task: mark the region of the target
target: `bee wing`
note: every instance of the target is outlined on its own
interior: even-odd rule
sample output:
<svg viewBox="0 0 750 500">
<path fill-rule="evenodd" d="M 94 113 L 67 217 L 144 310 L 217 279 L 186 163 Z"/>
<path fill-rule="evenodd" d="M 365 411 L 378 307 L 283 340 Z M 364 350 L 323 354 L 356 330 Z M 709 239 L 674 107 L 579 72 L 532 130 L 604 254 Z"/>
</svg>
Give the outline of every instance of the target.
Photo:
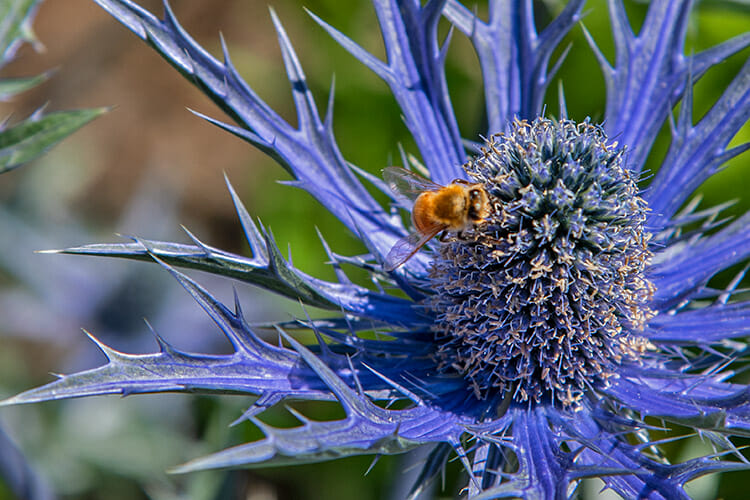
<svg viewBox="0 0 750 500">
<path fill-rule="evenodd" d="M 423 177 L 417 175 L 410 171 L 400 167 L 391 166 L 383 169 L 383 177 L 391 191 L 403 202 L 406 201 L 405 205 L 410 206 L 415 199 L 424 191 L 436 191 L 443 187 Z"/>
<path fill-rule="evenodd" d="M 397 241 L 386 256 L 384 268 L 385 272 L 391 272 L 406 262 L 410 258 L 425 244 L 440 232 L 444 228 L 441 226 L 436 226 L 428 232 L 424 234 L 415 232 Z"/>
</svg>

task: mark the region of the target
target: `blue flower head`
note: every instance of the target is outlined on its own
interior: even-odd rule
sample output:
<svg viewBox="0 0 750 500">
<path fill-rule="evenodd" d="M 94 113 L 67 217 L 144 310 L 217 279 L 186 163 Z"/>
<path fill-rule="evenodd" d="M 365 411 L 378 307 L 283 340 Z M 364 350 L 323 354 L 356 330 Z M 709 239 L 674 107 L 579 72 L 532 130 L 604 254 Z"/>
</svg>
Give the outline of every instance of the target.
<svg viewBox="0 0 750 500">
<path fill-rule="evenodd" d="M 319 18 L 311 15 L 333 38 L 389 85 L 422 158 L 403 160 L 443 186 L 462 178 L 481 185 L 487 195 L 488 215 L 466 229 L 428 243 L 391 272 L 383 265 L 390 250 L 414 230 L 402 222 L 403 201 L 383 180 L 346 162 L 334 141 L 331 92 L 327 114 L 320 116 L 291 43 L 272 11 L 297 111 L 297 126 L 288 123 L 263 102 L 235 71 L 225 48 L 223 63 L 206 52 L 183 31 L 167 5 L 161 20 L 128 0 L 95 0 L 203 90 L 234 120 L 233 124 L 203 117 L 269 153 L 295 177 L 292 184 L 309 192 L 366 245 L 367 255 L 343 256 L 327 249 L 338 279 L 330 283 L 305 274 L 282 256 L 269 232 L 254 221 L 229 187 L 253 255 L 249 258 L 217 250 L 191 236 L 193 245 L 140 240 L 67 249 L 68 253 L 103 255 L 156 261 L 173 274 L 209 314 L 235 347 L 231 355 L 211 356 L 180 352 L 157 336 L 161 352 L 144 356 L 126 355 L 96 341 L 110 360 L 102 367 L 69 376 L 5 401 L 10 404 L 97 394 L 178 391 L 249 393 L 259 397 L 244 416 L 262 429 L 266 437 L 189 462 L 177 471 L 317 461 L 355 454 L 395 454 L 428 444 L 431 449 L 411 493 L 416 496 L 456 455 L 467 474 L 466 493 L 470 498 L 566 498 L 575 495 L 582 478 L 595 477 L 624 498 L 686 498 L 685 483 L 707 473 L 748 468 L 735 439 L 750 432 L 750 389 L 730 379 L 747 354 L 742 339 L 750 332 L 750 306 L 737 292 L 742 272 L 722 291 L 707 286 L 714 274 L 746 261 L 750 250 L 750 217 L 720 222 L 721 206 L 698 211 L 690 193 L 749 145 L 727 146 L 750 116 L 750 63 L 746 63 L 708 112 L 696 122 L 691 114 L 693 85 L 707 70 L 750 44 L 750 33 L 690 56 L 683 53 L 691 1 L 652 2 L 638 35 L 633 33 L 620 0 L 608 2 L 616 54 L 611 64 L 586 32 L 603 72 L 608 97 L 602 125 L 569 119 L 563 104 L 556 120 L 543 116 L 545 91 L 562 60 L 549 64 L 562 38 L 578 23 L 583 1 L 571 0 L 543 30 L 536 27 L 531 1 L 491 1 L 486 22 L 455 0 L 373 0 L 385 47 L 386 61 L 380 60 Z M 207 271 L 252 283 L 331 313 L 331 317 L 275 325 L 283 344 L 266 344 L 248 325 L 237 302 L 231 310 L 174 268 L 179 266 Z M 444 64 L 449 38 L 440 43 L 437 23 L 444 18 L 472 41 L 482 69 L 488 127 L 480 144 L 461 138 L 445 80 Z M 346 414 L 341 420 L 312 421 L 297 412 L 299 427 L 278 429 L 257 419 L 257 414 L 287 399 L 338 400 Z M 676 428 L 711 439 L 714 454 L 674 463 L 660 451 L 660 430 Z M 654 177 L 639 187 L 657 132 L 668 123 L 672 141 Z M 372 288 L 350 282 L 341 265 L 360 267 L 372 277 Z M 289 331 L 310 328 L 319 341 L 305 347 Z M 392 207 L 380 206 L 364 183 L 390 196 Z"/>
<path fill-rule="evenodd" d="M 648 246 L 649 235 L 644 229 L 647 209 L 632 175 L 625 167 L 623 151 L 607 143 L 605 131 L 588 123 L 559 122 L 538 118 L 531 123 L 513 122 L 508 133 L 495 135 L 465 167 L 468 175 L 486 188 L 492 206 L 491 215 L 470 234 L 443 244 L 431 268 L 428 304 L 434 316 L 436 355 L 441 372 L 459 374 L 469 381 L 479 400 L 494 395 L 571 409 L 578 407 L 584 392 L 608 386 L 608 379 L 616 374 L 621 362 L 640 360 L 649 341 L 641 336 L 646 320 L 652 316 L 648 306 L 654 291 L 644 272 L 651 255 Z"/>
</svg>

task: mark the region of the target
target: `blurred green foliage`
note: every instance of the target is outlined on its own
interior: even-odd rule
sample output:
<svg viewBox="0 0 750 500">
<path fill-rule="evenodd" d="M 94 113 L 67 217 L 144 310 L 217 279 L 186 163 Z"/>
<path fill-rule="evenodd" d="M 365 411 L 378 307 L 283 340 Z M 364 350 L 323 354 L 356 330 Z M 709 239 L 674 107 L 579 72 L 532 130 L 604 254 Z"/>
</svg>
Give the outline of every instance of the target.
<svg viewBox="0 0 750 500">
<path fill-rule="evenodd" d="M 19 167 L 43 154 L 60 141 L 105 112 L 104 108 L 49 113 L 45 115 L 40 109 L 30 117 L 8 128 L 6 117 L 0 125 L 0 173 Z M 33 18 L 41 0 L 1 0 L 0 6 L 0 68 L 9 63 L 14 57 L 21 44 L 26 43 L 39 45 L 31 28 Z M 0 101 L 5 101 L 44 82 L 46 75 L 39 75 L 0 79 Z"/>
</svg>

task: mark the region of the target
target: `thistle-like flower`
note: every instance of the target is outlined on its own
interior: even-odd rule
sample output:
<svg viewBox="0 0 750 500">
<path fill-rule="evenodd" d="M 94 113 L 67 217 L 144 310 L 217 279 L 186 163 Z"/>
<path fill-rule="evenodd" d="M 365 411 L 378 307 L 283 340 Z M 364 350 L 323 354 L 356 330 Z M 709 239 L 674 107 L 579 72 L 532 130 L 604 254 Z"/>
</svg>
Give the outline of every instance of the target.
<svg viewBox="0 0 750 500">
<path fill-rule="evenodd" d="M 412 490 L 413 496 L 437 476 L 454 453 L 468 474 L 466 493 L 471 498 L 566 498 L 574 495 L 583 478 L 595 477 L 624 498 L 686 498 L 685 483 L 707 473 L 748 468 L 734 437 L 750 432 L 750 389 L 732 381 L 734 363 L 746 356 L 743 339 L 750 331 L 750 303 L 739 298 L 740 272 L 724 290 L 714 290 L 707 283 L 716 273 L 746 261 L 750 250 L 750 216 L 729 222 L 716 220 L 724 205 L 698 212 L 689 195 L 729 160 L 750 147 L 727 145 L 750 116 L 750 62 L 745 65 L 704 117 L 693 121 L 692 86 L 708 69 L 750 44 L 750 33 L 689 57 L 682 52 L 691 1 L 653 2 L 638 35 L 632 31 L 620 0 L 609 1 L 616 56 L 611 65 L 587 34 L 600 63 L 608 91 L 603 125 L 569 120 L 563 105 L 556 120 L 543 117 L 545 91 L 560 62 L 547 66 L 561 39 L 578 23 L 583 1 L 573 0 L 541 32 L 536 30 L 531 2 L 491 1 L 487 22 L 454 0 L 373 0 L 388 57 L 382 62 L 318 17 L 312 16 L 331 36 L 389 85 L 422 157 L 420 161 L 434 182 L 444 185 L 458 178 L 481 184 L 488 195 L 489 215 L 469 228 L 430 243 L 392 272 L 383 266 L 390 249 L 408 234 L 398 208 L 407 208 L 380 178 L 345 161 L 334 140 L 331 105 L 321 119 L 288 36 L 272 12 L 298 113 L 298 126 L 292 126 L 267 106 L 237 74 L 226 51 L 221 63 L 186 35 L 167 6 L 163 21 L 127 0 L 95 0 L 219 103 L 237 124 L 204 118 L 273 155 L 295 178 L 294 184 L 310 193 L 366 244 L 369 254 L 347 258 L 328 250 L 339 281 L 325 282 L 301 272 L 282 256 L 269 232 L 253 221 L 230 186 L 230 191 L 253 254 L 251 258 L 225 253 L 194 239 L 193 245 L 141 240 L 72 248 L 65 252 L 154 260 L 174 275 L 211 316 L 235 347 L 231 355 L 213 356 L 182 353 L 159 338 L 161 352 L 145 356 L 125 355 L 99 343 L 110 362 L 100 368 L 69 376 L 5 401 L 11 404 L 96 394 L 177 391 L 249 393 L 260 396 L 242 418 L 254 421 L 267 437 L 184 464 L 177 471 L 314 461 L 355 454 L 395 454 L 423 445 L 433 446 Z M 268 344 L 255 335 L 237 304 L 230 311 L 174 266 L 199 269 L 249 282 L 333 313 L 333 318 L 276 324 L 283 345 Z M 443 16 L 471 39 L 482 67 L 488 127 L 482 144 L 461 140 L 443 71 L 447 41 L 439 44 L 437 24 Z M 298 415 L 301 426 L 282 430 L 259 421 L 256 415 L 286 399 L 338 399 L 347 414 L 342 420 L 317 422 Z M 660 450 L 662 431 L 675 428 L 710 439 L 716 452 L 674 464 Z M 652 180 L 638 187 L 655 137 L 667 122 L 671 127 L 671 144 Z M 360 287 L 345 276 L 341 264 L 359 267 L 371 275 L 375 288 Z M 320 342 L 305 347 L 288 331 L 303 328 L 314 331 Z M 374 200 L 362 182 L 381 190 L 395 202 L 389 211 Z"/>
</svg>

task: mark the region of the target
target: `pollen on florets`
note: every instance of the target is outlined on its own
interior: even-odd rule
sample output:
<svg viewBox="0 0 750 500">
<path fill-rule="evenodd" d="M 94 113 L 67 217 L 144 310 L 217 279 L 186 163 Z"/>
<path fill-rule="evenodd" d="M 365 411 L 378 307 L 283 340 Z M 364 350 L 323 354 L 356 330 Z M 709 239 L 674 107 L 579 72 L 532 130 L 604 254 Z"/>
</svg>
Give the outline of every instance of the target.
<svg viewBox="0 0 750 500">
<path fill-rule="evenodd" d="M 538 118 L 531 123 L 516 120 L 509 133 L 495 135 L 483 146 L 482 153 L 463 166 L 474 182 L 483 183 L 492 204 L 492 214 L 476 227 L 443 243 L 431 271 L 431 283 L 435 293 L 426 303 L 436 314 L 437 357 L 441 370 L 462 373 L 480 398 L 512 389 L 514 401 L 549 401 L 574 408 L 588 387 L 602 386 L 615 372 L 616 364 L 639 357 L 646 342 L 638 335 L 653 312 L 647 307 L 654 289 L 643 273 L 651 257 L 648 247 L 649 234 L 644 230 L 647 208 L 634 178 L 624 165 L 624 151 L 608 141 L 603 129 L 590 123 Z"/>
</svg>

